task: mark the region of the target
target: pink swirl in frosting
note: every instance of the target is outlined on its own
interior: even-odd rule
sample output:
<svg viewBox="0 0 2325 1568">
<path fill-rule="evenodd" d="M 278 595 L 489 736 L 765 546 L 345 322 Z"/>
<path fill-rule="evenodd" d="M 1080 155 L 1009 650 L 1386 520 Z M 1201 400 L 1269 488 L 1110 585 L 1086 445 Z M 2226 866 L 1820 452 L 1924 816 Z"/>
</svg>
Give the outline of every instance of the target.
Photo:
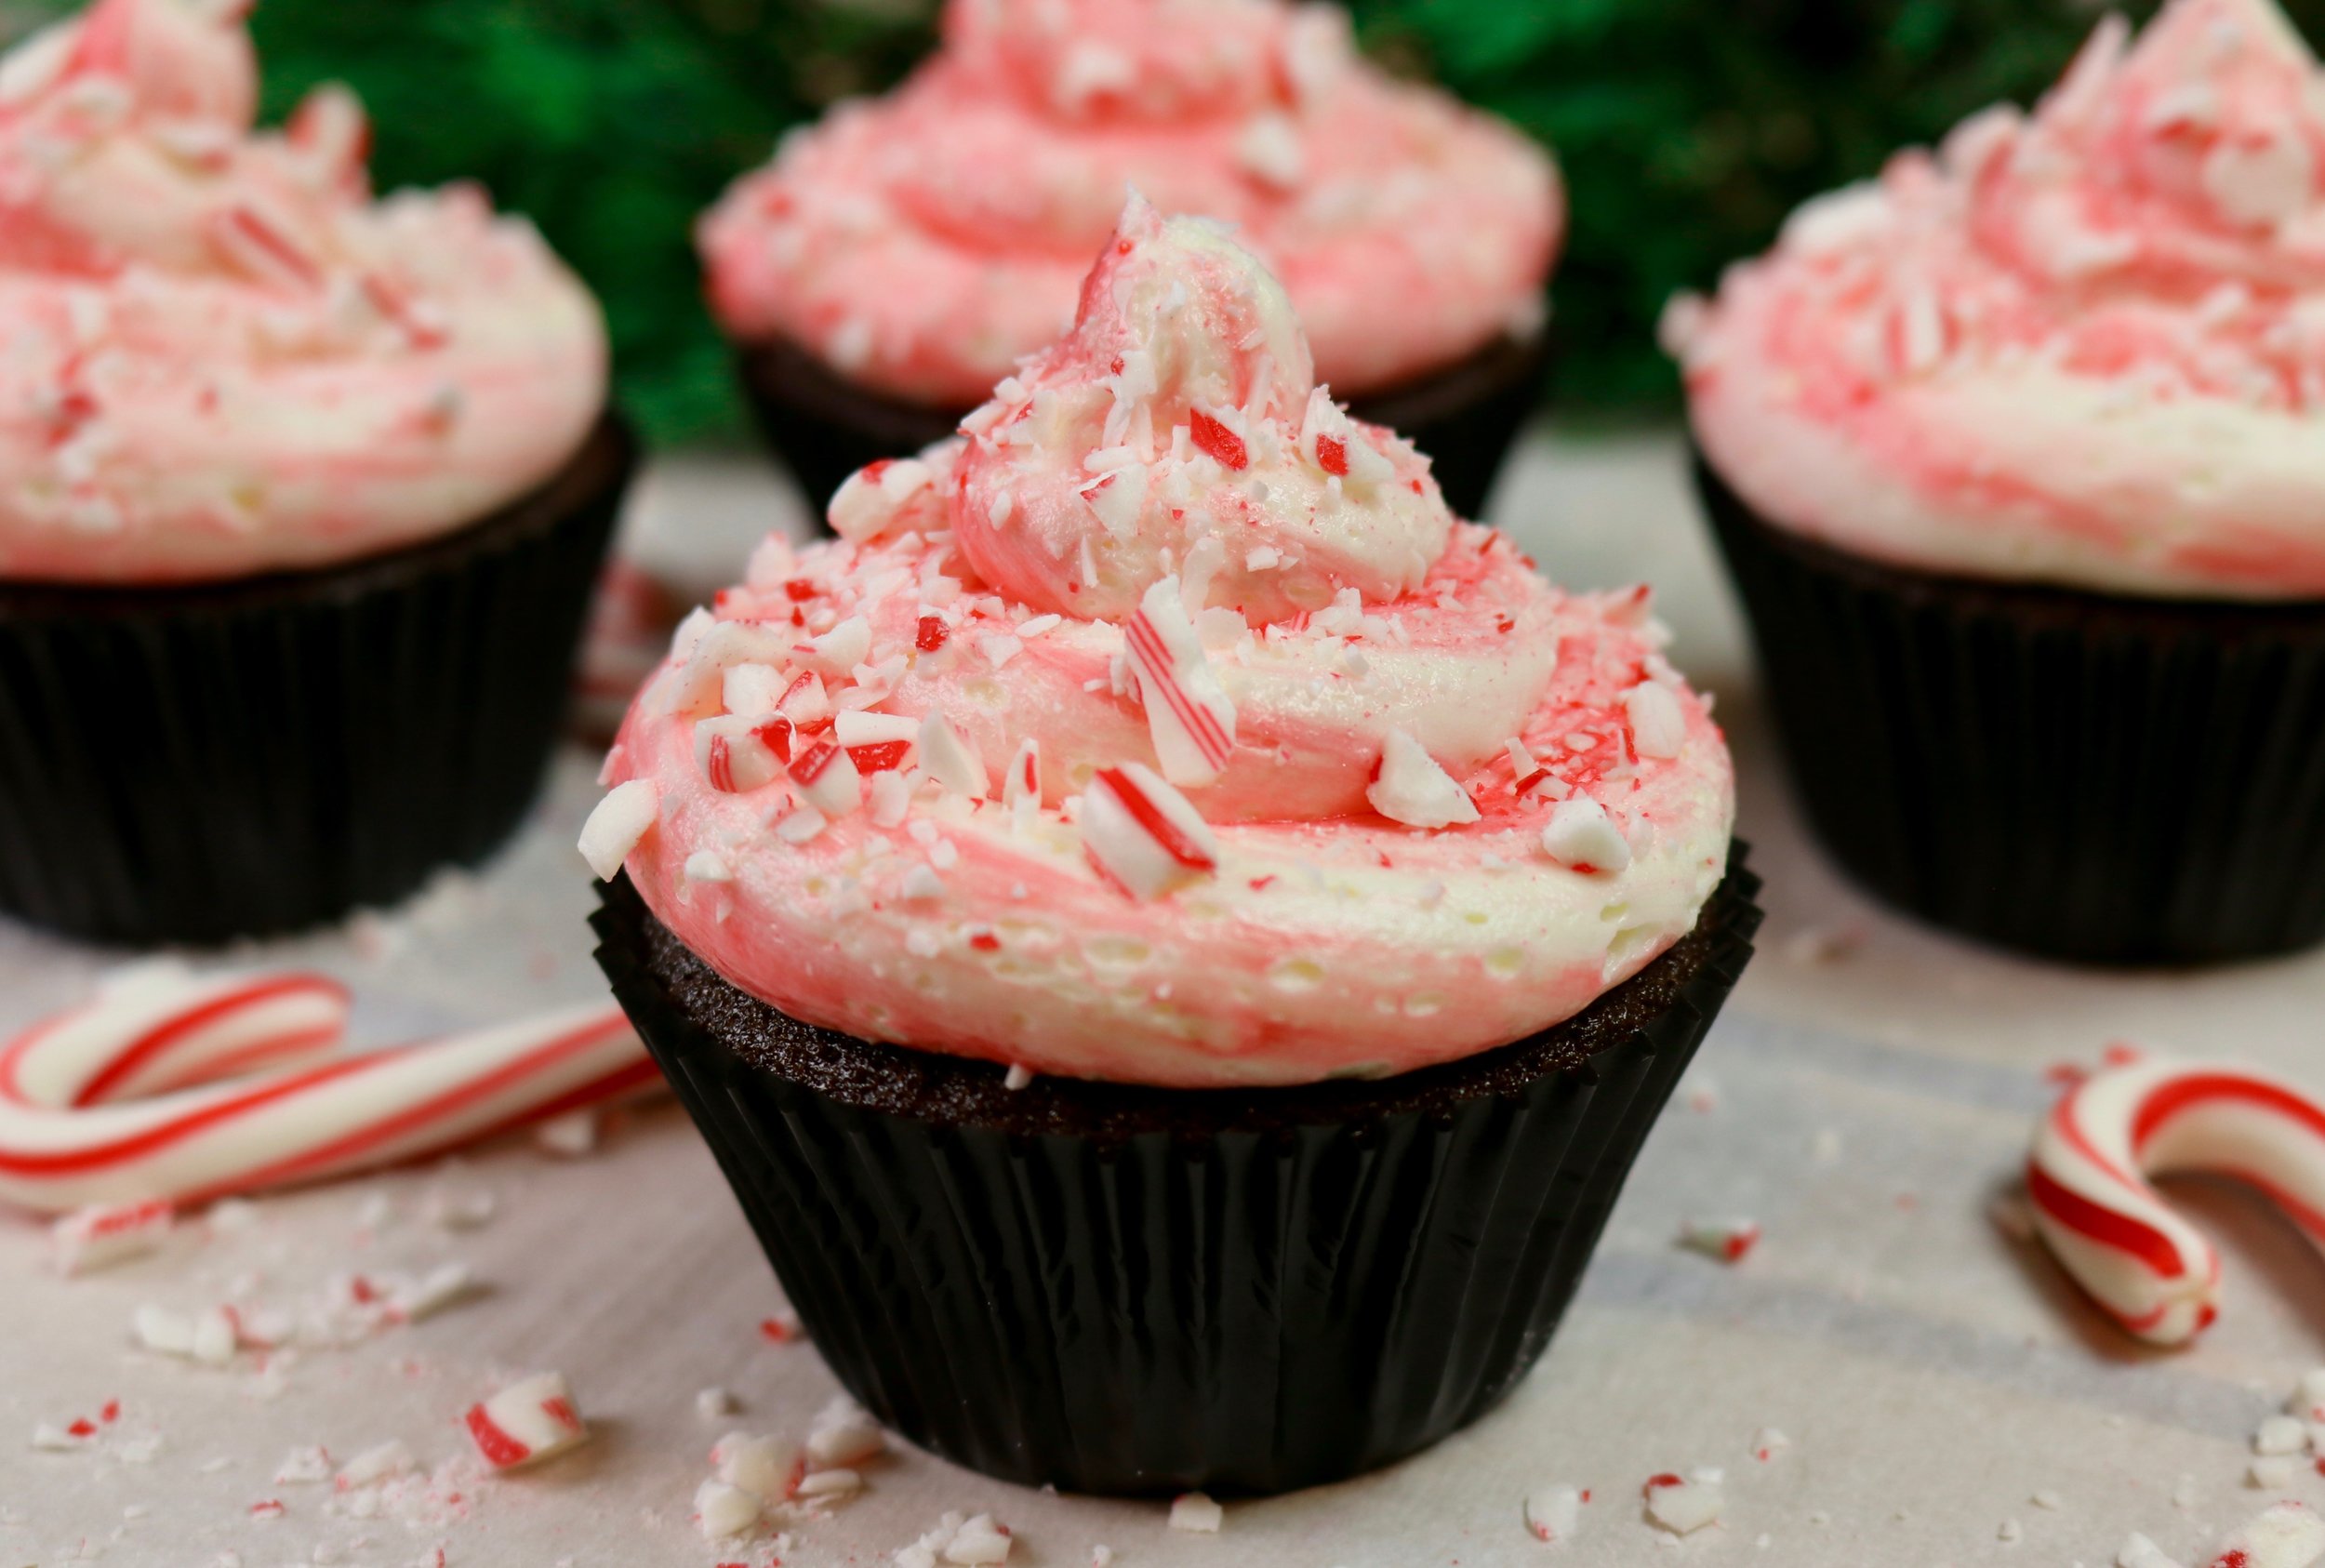
<svg viewBox="0 0 2325 1568">
<path fill-rule="evenodd" d="M 1497 534 L 1452 518 L 1418 455 L 1390 432 L 1354 421 L 1318 388 L 1283 286 L 1214 226 L 1134 203 L 1084 288 L 1079 324 L 969 417 L 962 438 L 859 472 L 831 502 L 839 540 L 798 552 L 770 540 L 739 585 L 690 622 L 631 712 L 604 775 L 615 787 L 583 841 L 602 874 L 625 865 L 657 915 L 732 982 L 797 1017 L 854 1034 L 1076 1076 L 1175 1085 L 1288 1083 L 1402 1071 L 1507 1043 L 1572 1016 L 1686 932 L 1723 872 L 1733 808 L 1729 756 L 1704 706 L 1663 660 L 1643 592 L 1576 597 L 1553 589 Z"/>
<path fill-rule="evenodd" d="M 1320 371 L 1342 393 L 1373 392 L 1453 362 L 1537 314 L 1563 222 L 1562 196 L 1553 166 L 1530 141 L 1438 92 L 1396 84 L 1355 56 L 1339 10 L 1271 0 L 950 0 L 943 49 L 889 98 L 847 105 L 787 142 L 772 166 L 740 180 L 701 225 L 712 303 L 729 330 L 741 339 L 779 335 L 811 347 L 854 379 L 937 406 L 967 406 L 1070 323 L 1085 265 L 1134 187 L 1164 209 L 1229 219 L 1282 278 L 1315 344 Z"/>
<path fill-rule="evenodd" d="M 379 551 L 473 521 L 544 479 L 578 446 L 605 403 L 604 328 L 591 298 L 521 220 L 498 219 L 474 187 L 369 201 L 364 111 L 343 88 L 319 89 L 278 135 L 254 135 L 257 67 L 237 5 L 212 0 L 100 0 L 82 18 L 57 25 L 0 60 L 0 578 L 140 583 L 209 578 L 322 564 Z"/>
<path fill-rule="evenodd" d="M 1901 153 L 1876 184 L 1840 192 L 1800 211 L 1770 258 L 1734 270 L 1712 303 L 1679 301 L 1667 325 L 1684 362 L 1697 437 L 1720 472 L 1771 519 L 1863 553 L 1938 571 L 2050 580 L 2135 594 L 2252 598 L 2325 597 L 2325 74 L 2272 0 L 2174 0 L 2134 46 L 2121 19 L 2110 19 L 2032 117 L 1993 109 L 1960 126 L 1937 153 Z"/>
</svg>

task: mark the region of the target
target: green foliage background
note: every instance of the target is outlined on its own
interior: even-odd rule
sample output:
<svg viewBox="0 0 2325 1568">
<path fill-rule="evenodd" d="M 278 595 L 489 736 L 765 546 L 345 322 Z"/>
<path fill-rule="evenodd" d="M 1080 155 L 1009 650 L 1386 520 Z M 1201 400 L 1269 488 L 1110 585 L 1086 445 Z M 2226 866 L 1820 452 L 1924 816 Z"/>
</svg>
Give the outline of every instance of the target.
<svg viewBox="0 0 2325 1568">
<path fill-rule="evenodd" d="M 1933 140 L 1967 113 L 2000 99 L 2028 100 L 2054 78 L 2099 13 L 2091 0 L 1353 0 L 1363 45 L 1395 70 L 1434 77 L 1551 142 L 1566 167 L 1576 217 L 1557 286 L 1568 405 L 1647 409 L 1667 405 L 1676 385 L 1653 346 L 1652 326 L 1664 298 L 1764 245 L 1788 208 L 1812 193 L 1874 170 L 1896 145 Z M 529 212 L 604 299 L 614 326 L 623 399 L 659 441 L 719 440 L 741 428 L 722 348 L 700 305 L 689 224 L 735 173 L 765 157 L 779 131 L 840 97 L 893 82 L 928 45 L 935 0 L 264 0 L 253 20 L 266 71 L 268 113 L 279 116 L 314 81 L 346 79 L 373 109 L 382 186 L 476 176 L 508 206 Z M 68 7 L 54 0 L 0 0 L 0 36 Z M 2312 40 L 2325 39 L 2325 0 L 2285 0 Z"/>
</svg>

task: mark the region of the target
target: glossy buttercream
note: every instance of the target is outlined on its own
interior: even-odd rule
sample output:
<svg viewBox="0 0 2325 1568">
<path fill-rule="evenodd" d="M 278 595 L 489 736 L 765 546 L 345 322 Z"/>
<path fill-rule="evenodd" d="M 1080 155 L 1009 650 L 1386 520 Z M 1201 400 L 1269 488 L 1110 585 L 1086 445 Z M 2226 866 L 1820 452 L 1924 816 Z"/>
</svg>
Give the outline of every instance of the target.
<svg viewBox="0 0 2325 1568">
<path fill-rule="evenodd" d="M 370 199 L 364 112 L 342 88 L 318 90 L 278 134 L 254 131 L 258 72 L 239 6 L 216 0 L 104 0 L 0 58 L 0 578 L 126 582 L 192 580 L 325 564 L 391 549 L 474 521 L 543 480 L 577 449 L 605 402 L 605 343 L 595 304 L 523 221 L 498 217 L 474 187 Z"/>
<path fill-rule="evenodd" d="M 853 380 L 937 406 L 973 406 L 1022 356 L 1047 347 L 1072 320 L 1077 286 L 1133 186 L 1164 209 L 1229 219 L 1285 282 L 1313 343 L 1321 375 L 1342 395 L 1374 392 L 1457 360 L 1512 326 L 1534 325 L 1563 221 L 1562 195 L 1550 160 L 1517 133 L 1435 91 L 1395 83 L 1356 55 L 1338 9 L 1266 0 L 950 0 L 940 51 L 889 97 L 848 104 L 787 140 L 771 166 L 740 180 L 700 230 L 713 307 L 739 339 L 781 335 L 814 350 Z"/>
<path fill-rule="evenodd" d="M 1667 335 L 1684 362 L 1695 433 L 1717 469 L 1766 517 L 1858 553 L 1940 572 L 2047 581 L 2139 595 L 2264 599 L 2325 596 L 2325 73 L 2272 0 L 2174 0 L 2135 42 L 2119 18 L 2106 21 L 2060 85 L 2031 115 L 1999 108 L 1967 122 L 1935 153 L 1901 153 L 1877 182 L 1826 197 L 1796 215 L 1773 255 L 1732 271 L 1714 300 L 1676 303 Z"/>
<path fill-rule="evenodd" d="M 953 442 L 862 472 L 831 503 L 838 541 L 797 551 L 770 540 L 741 584 L 684 628 L 608 758 L 609 795 L 584 842 L 601 872 L 626 868 L 654 912 L 733 983 L 796 1017 L 856 1035 L 1068 1075 L 1169 1085 L 1280 1083 L 1400 1072 L 1519 1040 L 1577 1012 L 1685 934 L 1724 871 L 1733 804 L 1729 757 L 1704 704 L 1663 661 L 1643 591 L 1574 596 L 1550 587 L 1502 537 L 1451 516 L 1418 455 L 1388 431 L 1354 422 L 1321 390 L 1283 287 L 1216 228 L 1134 203 L 1087 282 L 1072 333 L 1001 385 Z"/>
</svg>

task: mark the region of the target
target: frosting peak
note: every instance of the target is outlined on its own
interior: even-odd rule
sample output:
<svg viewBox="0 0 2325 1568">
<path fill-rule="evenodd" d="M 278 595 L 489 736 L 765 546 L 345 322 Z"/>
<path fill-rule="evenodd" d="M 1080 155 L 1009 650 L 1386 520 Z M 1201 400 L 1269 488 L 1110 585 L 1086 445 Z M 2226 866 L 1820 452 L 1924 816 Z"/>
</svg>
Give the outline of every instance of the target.
<svg viewBox="0 0 2325 1568">
<path fill-rule="evenodd" d="M 2173 0 L 2139 37 L 2110 17 L 2032 114 L 1998 107 L 1958 127 L 1937 153 L 1901 153 L 1877 181 L 1821 199 L 1797 213 L 1772 256 L 1733 271 L 1709 310 L 1683 301 L 1670 318 L 1701 441 L 1729 479 L 1767 515 L 1871 554 L 1933 568 L 2169 596 L 2325 597 L 2325 73 L 2272 0 Z"/>
<path fill-rule="evenodd" d="M 222 0 L 104 0 L 0 57 L 0 314 L 10 329 L 0 348 L 0 577 L 154 582 L 239 575 L 368 554 L 475 520 L 544 478 L 577 447 L 604 402 L 604 343 L 593 303 L 525 224 L 497 219 L 473 187 L 370 202 L 365 113 L 343 87 L 312 93 L 279 135 L 256 132 L 257 66 L 239 5 Z"/>
<path fill-rule="evenodd" d="M 1193 1086 L 1397 1072 L 1508 1043 L 1571 1016 L 1684 933 L 1723 872 L 1732 800 L 1727 755 L 1705 708 L 1661 658 L 1642 593 L 1574 597 L 1553 589 L 1497 534 L 1452 519 L 1418 456 L 1389 432 L 1351 422 L 1314 379 L 1282 285 L 1216 226 L 1132 203 L 1089 275 L 1073 331 L 1002 386 L 952 442 L 860 472 L 832 500 L 838 540 L 802 551 L 770 540 L 739 584 L 688 625 L 626 720 L 604 777 L 615 787 L 583 840 L 602 875 L 623 864 L 656 913 L 724 976 L 799 1017 L 859 1035 L 1085 1077 Z"/>
<path fill-rule="evenodd" d="M 1454 524 L 1419 456 L 1389 432 L 1355 423 L 1315 383 L 1308 347 L 1282 285 L 1252 256 L 1202 219 L 1165 219 L 1136 198 L 1085 283 L 1077 325 L 1056 346 L 1032 359 L 963 425 L 975 437 L 959 458 L 956 525 L 961 551 L 986 581 L 1028 606 L 1095 618 L 1123 619 L 1164 576 L 1185 574 L 1190 610 L 1223 605 L 1259 625 L 1325 606 L 1343 590 L 1388 600 L 1420 585 Z M 855 525 L 844 507 L 834 509 L 835 527 Z"/>
<path fill-rule="evenodd" d="M 705 220 L 700 234 L 714 309 L 737 337 L 783 336 L 817 352 L 852 379 L 937 406 L 971 406 L 1023 356 L 1049 345 L 1072 317 L 1078 284 L 1134 186 L 1164 210 L 1229 220 L 1282 278 L 1315 343 L 1321 372 L 1346 394 L 1373 392 L 1458 360 L 1514 326 L 1534 326 L 1562 221 L 1562 195 L 1549 161 L 1522 137 L 1441 94 L 1395 83 L 1358 58 L 1339 10 L 1272 0 L 951 0 L 941 49 L 891 96 L 838 109 L 820 125 L 787 139 L 772 166 L 740 180 Z"/>
</svg>

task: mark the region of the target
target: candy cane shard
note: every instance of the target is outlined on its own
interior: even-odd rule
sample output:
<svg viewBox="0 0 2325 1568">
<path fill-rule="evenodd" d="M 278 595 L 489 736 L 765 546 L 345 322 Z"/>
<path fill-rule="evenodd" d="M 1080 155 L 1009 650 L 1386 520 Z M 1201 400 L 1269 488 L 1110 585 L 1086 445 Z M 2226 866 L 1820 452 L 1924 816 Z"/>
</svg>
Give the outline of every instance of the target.
<svg viewBox="0 0 2325 1568">
<path fill-rule="evenodd" d="M 2039 1125 L 2029 1154 L 2026 1179 L 2037 1230 L 2076 1282 L 2128 1331 L 2155 1344 L 2184 1345 L 2211 1324 L 2217 1313 L 2220 1271 L 2217 1255 L 2202 1236 L 2165 1204 L 2149 1177 L 2197 1172 L 2238 1177 L 2269 1194 L 2313 1242 L 2325 1248 L 2325 1107 L 2297 1088 L 2250 1070 L 2149 1059 L 2108 1067 L 2069 1088 Z"/>
<path fill-rule="evenodd" d="M 614 787 L 591 813 L 577 842 L 580 853 L 601 881 L 611 882 L 631 852 L 654 826 L 659 814 L 658 787 L 651 779 L 632 779 Z"/>
<path fill-rule="evenodd" d="M 1174 785 L 1202 786 L 1216 779 L 1234 750 L 1237 712 L 1212 666 L 1185 607 L 1178 579 L 1165 577 L 1149 589 L 1125 629 L 1126 649 L 1162 775 Z"/>
<path fill-rule="evenodd" d="M 574 1403 L 565 1376 L 553 1372 L 525 1378 L 469 1408 L 462 1420 L 479 1455 L 497 1470 L 508 1470 L 539 1462 L 576 1447 L 590 1434 Z"/>
<path fill-rule="evenodd" d="M 658 1078 L 619 1009 L 601 1003 L 392 1050 L 348 1050 L 343 1043 L 348 998 L 336 982 L 308 974 L 210 977 L 151 971 L 0 1046 L 0 1201 L 47 1214 L 158 1199 L 187 1203 L 408 1161 L 541 1118 L 644 1091 Z"/>
<path fill-rule="evenodd" d="M 1150 901 L 1216 870 L 1219 847 L 1210 827 L 1186 798 L 1151 770 L 1136 763 L 1099 770 L 1082 796 L 1080 823 L 1087 851 L 1099 869 L 1136 898 Z"/>
<path fill-rule="evenodd" d="M 1475 823 L 1481 816 L 1467 791 L 1403 729 L 1393 729 L 1388 734 L 1375 777 L 1367 788 L 1367 801 L 1384 817 L 1410 827 L 1431 829 Z"/>
</svg>

